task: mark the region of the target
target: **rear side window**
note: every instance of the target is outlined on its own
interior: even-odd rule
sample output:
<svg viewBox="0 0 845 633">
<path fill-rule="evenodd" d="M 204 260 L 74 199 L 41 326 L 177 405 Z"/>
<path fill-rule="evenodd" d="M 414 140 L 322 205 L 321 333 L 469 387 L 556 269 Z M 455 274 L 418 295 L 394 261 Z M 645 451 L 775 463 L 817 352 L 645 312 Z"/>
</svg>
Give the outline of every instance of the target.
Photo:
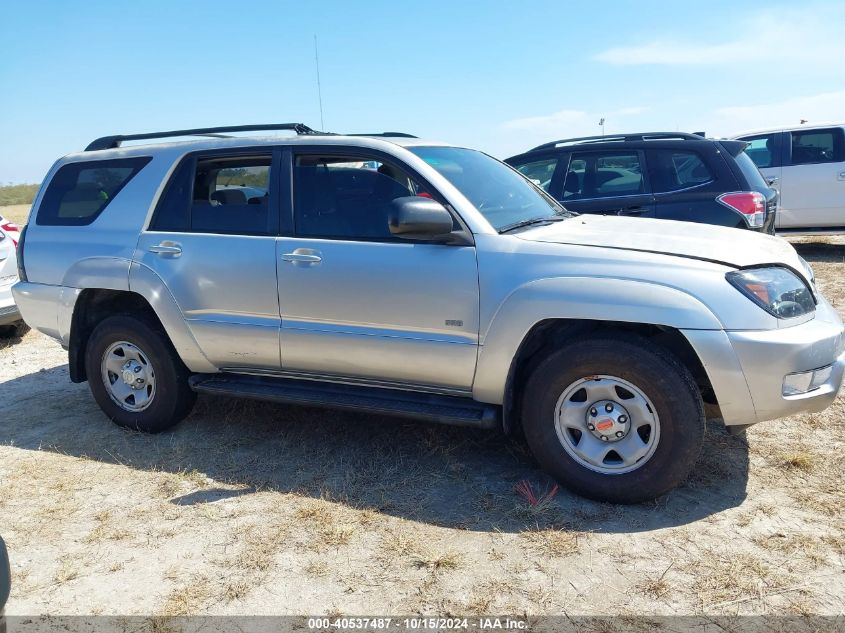
<svg viewBox="0 0 845 633">
<path fill-rule="evenodd" d="M 564 199 L 593 198 L 601 198 L 644 193 L 644 184 L 639 152 L 610 151 L 606 152 L 595 152 L 573 153 L 564 182 Z"/>
<path fill-rule="evenodd" d="M 750 189 L 756 191 L 766 191 L 770 187 L 751 158 L 743 151 L 738 154 L 735 158 L 736 162 L 740 169 L 748 184 Z"/>
<path fill-rule="evenodd" d="M 271 210 L 270 199 L 271 155 L 193 158 L 185 160 L 174 173 L 157 207 L 150 229 L 155 231 L 220 233 L 225 234 L 258 235 L 276 234 L 278 217 Z"/>
<path fill-rule="evenodd" d="M 791 165 L 812 164 L 818 163 L 839 162 L 845 160 L 845 131 L 841 128 L 830 128 L 832 129 L 797 131 L 791 132 Z"/>
<path fill-rule="evenodd" d="M 658 193 L 672 192 L 697 186 L 713 180 L 713 174 L 699 154 L 692 151 L 670 150 L 649 150 L 649 169 L 653 190 Z"/>
<path fill-rule="evenodd" d="M 120 191 L 152 158 L 149 157 L 70 163 L 61 167 L 50 182 L 40 205 L 36 219 L 37 225 L 79 226 L 91 224 L 117 195 Z"/>
<path fill-rule="evenodd" d="M 515 166 L 516 169 L 535 184 L 548 192 L 550 188 L 551 182 L 557 163 L 557 158 L 549 158 L 541 160 L 534 161 Z"/>
</svg>

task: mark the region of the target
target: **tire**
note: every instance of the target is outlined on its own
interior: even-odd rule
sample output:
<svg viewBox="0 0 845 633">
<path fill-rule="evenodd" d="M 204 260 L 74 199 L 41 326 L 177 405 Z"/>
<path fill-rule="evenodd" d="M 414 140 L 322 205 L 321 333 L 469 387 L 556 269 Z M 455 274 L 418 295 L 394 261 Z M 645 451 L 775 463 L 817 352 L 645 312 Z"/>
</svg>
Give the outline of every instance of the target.
<svg viewBox="0 0 845 633">
<path fill-rule="evenodd" d="M 22 320 L 20 320 L 8 325 L 0 326 L 0 338 L 5 339 L 9 339 L 22 338 L 30 329 L 28 325 Z"/>
<path fill-rule="evenodd" d="M 88 341 L 85 358 L 86 373 L 91 391 L 96 401 L 105 414 L 119 426 L 148 433 L 156 433 L 172 427 L 189 414 L 196 400 L 196 393 L 191 390 L 188 384 L 190 373 L 176 353 L 161 326 L 148 320 L 126 315 L 117 315 L 105 319 L 96 326 Z M 128 385 L 123 378 L 127 362 L 134 363 L 127 369 L 137 375 L 141 385 Z M 108 386 L 107 381 L 115 386 Z"/>
<path fill-rule="evenodd" d="M 522 424 L 527 442 L 540 466 L 561 483 L 578 494 L 595 500 L 626 504 L 647 501 L 662 495 L 682 482 L 695 464 L 703 443 L 705 424 L 703 404 L 696 385 L 688 370 L 672 355 L 641 337 L 619 333 L 608 333 L 569 343 L 551 353 L 536 366 L 527 381 L 522 402 Z"/>
</svg>

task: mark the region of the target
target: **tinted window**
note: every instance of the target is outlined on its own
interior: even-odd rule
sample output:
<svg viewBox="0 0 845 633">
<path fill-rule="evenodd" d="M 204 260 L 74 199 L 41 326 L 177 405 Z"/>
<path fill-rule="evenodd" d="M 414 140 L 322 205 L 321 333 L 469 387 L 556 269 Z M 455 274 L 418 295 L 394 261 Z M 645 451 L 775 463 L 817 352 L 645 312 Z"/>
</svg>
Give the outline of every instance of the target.
<svg viewBox="0 0 845 633">
<path fill-rule="evenodd" d="M 421 195 L 431 197 L 430 193 L 399 167 L 365 156 L 328 156 L 302 155 L 296 157 L 294 171 L 294 210 L 296 235 L 301 236 L 349 239 L 374 240 L 395 239 L 390 232 L 388 222 L 392 200 L 401 197 Z"/>
<path fill-rule="evenodd" d="M 552 178 L 557 164 L 557 158 L 550 158 L 519 165 L 514 165 L 517 170 L 524 175 L 535 184 L 548 192 L 550 187 Z"/>
<path fill-rule="evenodd" d="M 86 225 L 92 223 L 121 190 L 151 159 L 147 157 L 126 159 L 82 162 L 66 164 L 57 171 L 47 189 L 38 211 L 36 222 L 41 225 Z"/>
<path fill-rule="evenodd" d="M 791 136 L 792 147 L 791 154 L 791 164 L 795 165 L 845 161 L 845 133 L 840 127 L 822 130 L 792 131 Z"/>
<path fill-rule="evenodd" d="M 748 137 L 744 137 L 740 140 L 748 141 L 749 145 L 746 147 L 745 151 L 757 167 L 762 168 L 771 167 L 775 165 L 776 158 L 775 155 L 775 133 L 771 134 Z"/>
<path fill-rule="evenodd" d="M 644 192 L 642 168 L 638 152 L 610 151 L 612 152 L 587 152 L 573 153 L 564 182 L 564 199 L 597 198 L 636 194 Z"/>
<path fill-rule="evenodd" d="M 666 150 L 649 150 L 649 171 L 652 187 L 655 192 L 669 192 L 696 186 L 711 181 L 713 177 L 712 173 L 698 153 L 690 151 Z"/>
<path fill-rule="evenodd" d="M 410 151 L 417 155 L 436 170 L 465 196 L 496 230 L 502 230 L 519 222 L 568 215 L 566 211 L 534 185 L 505 164 L 479 151 L 452 147 L 410 147 Z"/>
<path fill-rule="evenodd" d="M 749 156 L 744 152 L 740 152 L 735 158 L 736 162 L 748 183 L 750 190 L 765 192 L 769 189 L 769 185 Z"/>
<path fill-rule="evenodd" d="M 272 157 L 266 156 L 213 157 L 185 160 L 174 174 L 157 208 L 151 229 L 163 231 L 180 231 L 256 235 L 272 234 L 276 233 L 277 219 L 271 211 L 269 188 Z"/>
<path fill-rule="evenodd" d="M 158 204 L 150 226 L 151 230 L 182 232 L 189 230 L 189 213 L 194 171 L 194 160 L 184 160 L 171 178 Z"/>
</svg>

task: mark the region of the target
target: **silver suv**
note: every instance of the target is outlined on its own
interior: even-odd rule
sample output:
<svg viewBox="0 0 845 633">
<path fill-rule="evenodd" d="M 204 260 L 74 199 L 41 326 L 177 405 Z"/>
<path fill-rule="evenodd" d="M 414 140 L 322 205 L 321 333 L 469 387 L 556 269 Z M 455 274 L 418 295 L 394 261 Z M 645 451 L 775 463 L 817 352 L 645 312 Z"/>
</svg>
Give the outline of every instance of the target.
<svg viewBox="0 0 845 633">
<path fill-rule="evenodd" d="M 21 242 L 16 300 L 26 321 L 68 348 L 71 380 L 88 382 L 98 405 L 119 425 L 150 432 L 163 431 L 189 414 L 198 392 L 334 407 L 523 433 L 539 463 L 562 483 L 586 497 L 633 503 L 663 494 L 684 479 L 698 456 L 705 428 L 704 403 L 712 404 L 730 430 L 802 411 L 820 411 L 833 402 L 843 377 L 843 325 L 815 285 L 812 271 L 788 243 L 776 237 L 699 224 L 571 213 L 516 171 L 481 152 L 396 134 L 358 136 L 317 133 L 298 123 L 248 129 L 293 129 L 291 138 L 222 138 L 244 126 L 99 138 L 83 152 L 60 159 L 47 174 Z M 188 135 L 215 135 L 199 140 L 121 147 L 122 141 Z"/>
</svg>

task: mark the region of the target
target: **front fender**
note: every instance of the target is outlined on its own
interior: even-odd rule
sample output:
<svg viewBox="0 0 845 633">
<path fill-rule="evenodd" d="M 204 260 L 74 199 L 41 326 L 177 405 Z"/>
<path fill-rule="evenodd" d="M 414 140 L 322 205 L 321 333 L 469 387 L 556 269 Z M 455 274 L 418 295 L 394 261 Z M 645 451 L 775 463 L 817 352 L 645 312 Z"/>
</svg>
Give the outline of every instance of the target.
<svg viewBox="0 0 845 633">
<path fill-rule="evenodd" d="M 649 282 L 597 277 L 560 277 L 536 280 L 518 287 L 503 301 L 494 314 L 482 338 L 476 374 L 473 386 L 473 397 L 482 402 L 502 404 L 511 363 L 525 337 L 538 322 L 549 319 L 564 319 L 639 323 L 668 326 L 678 329 L 703 330 L 722 330 L 722 324 L 709 308 L 698 299 L 676 288 Z"/>
</svg>

